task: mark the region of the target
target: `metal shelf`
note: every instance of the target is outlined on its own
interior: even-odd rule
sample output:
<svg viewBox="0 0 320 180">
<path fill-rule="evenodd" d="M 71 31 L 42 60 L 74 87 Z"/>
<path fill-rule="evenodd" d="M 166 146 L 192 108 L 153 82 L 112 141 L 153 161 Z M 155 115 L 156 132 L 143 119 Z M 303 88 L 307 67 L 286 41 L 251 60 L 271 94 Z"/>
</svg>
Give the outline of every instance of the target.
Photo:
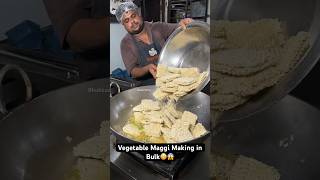
<svg viewBox="0 0 320 180">
<path fill-rule="evenodd" d="M 166 21 L 170 23 L 176 23 L 178 19 L 179 20 L 183 18 L 204 19 L 202 20 L 207 21 L 208 16 L 209 18 L 208 11 L 208 0 L 168 0 L 167 9 L 167 17 Z M 196 6 L 197 5 L 193 6 L 193 3 L 195 3 L 198 2 L 205 4 L 205 5 L 204 9 L 199 10 Z M 193 11 L 192 7 L 196 8 L 195 9 L 195 11 Z M 194 13 L 198 14 L 194 16 L 193 15 Z M 176 17 L 178 16 L 179 18 Z"/>
</svg>

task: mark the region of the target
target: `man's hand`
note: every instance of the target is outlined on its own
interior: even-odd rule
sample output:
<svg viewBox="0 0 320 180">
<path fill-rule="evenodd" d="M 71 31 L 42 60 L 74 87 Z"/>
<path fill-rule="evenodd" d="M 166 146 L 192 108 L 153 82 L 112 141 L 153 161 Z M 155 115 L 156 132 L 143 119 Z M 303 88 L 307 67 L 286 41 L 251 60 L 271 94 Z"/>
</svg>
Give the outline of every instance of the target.
<svg viewBox="0 0 320 180">
<path fill-rule="evenodd" d="M 184 29 L 185 29 L 187 25 L 193 21 L 194 20 L 190 18 L 186 18 L 181 20 L 180 19 L 179 25 Z"/>
<path fill-rule="evenodd" d="M 156 78 L 156 74 L 157 66 L 155 64 L 151 63 L 147 65 L 142 67 L 134 67 L 131 72 L 132 77 L 135 78 L 139 78 L 147 74 L 147 73 L 151 73 L 154 78 Z"/>
<path fill-rule="evenodd" d="M 151 73 L 154 78 L 155 79 L 156 79 L 157 67 L 157 66 L 152 63 L 152 64 L 147 65 L 148 67 L 149 72 Z"/>
</svg>

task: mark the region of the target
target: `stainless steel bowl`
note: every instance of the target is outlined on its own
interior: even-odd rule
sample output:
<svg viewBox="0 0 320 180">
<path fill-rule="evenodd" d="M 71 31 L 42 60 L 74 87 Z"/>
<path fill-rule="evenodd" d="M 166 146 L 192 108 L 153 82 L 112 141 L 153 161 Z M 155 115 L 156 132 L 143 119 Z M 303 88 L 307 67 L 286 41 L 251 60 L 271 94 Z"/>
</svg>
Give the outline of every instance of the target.
<svg viewBox="0 0 320 180">
<path fill-rule="evenodd" d="M 169 66 L 182 68 L 191 67 L 196 67 L 202 72 L 206 71 L 210 73 L 210 29 L 208 24 L 200 21 L 192 21 L 184 30 L 181 26 L 175 30 L 168 39 L 165 45 L 160 54 L 159 64 L 163 64 Z M 190 97 L 196 93 L 200 91 L 206 86 L 210 79 L 210 75 L 209 75 L 203 83 L 195 90 L 191 93 L 183 97 L 182 99 L 186 99 Z"/>
<path fill-rule="evenodd" d="M 320 58 L 320 41 L 319 37 L 320 33 L 320 2 L 316 0 L 248 0 L 237 1 L 231 0 L 213 0 L 211 11 L 213 12 L 212 17 L 213 20 L 223 19 L 234 20 L 247 20 L 251 21 L 264 18 L 278 18 L 280 21 L 285 22 L 289 35 L 294 35 L 300 31 L 309 31 L 311 35 L 310 48 L 302 58 L 299 64 L 294 69 L 281 79 L 281 81 L 274 86 L 266 90 L 255 97 L 245 104 L 234 109 L 225 112 L 218 121 L 221 122 L 225 122 L 239 120 L 245 118 L 262 111 L 270 107 L 281 100 L 284 97 L 301 82 L 304 77 L 308 74 Z"/>
</svg>

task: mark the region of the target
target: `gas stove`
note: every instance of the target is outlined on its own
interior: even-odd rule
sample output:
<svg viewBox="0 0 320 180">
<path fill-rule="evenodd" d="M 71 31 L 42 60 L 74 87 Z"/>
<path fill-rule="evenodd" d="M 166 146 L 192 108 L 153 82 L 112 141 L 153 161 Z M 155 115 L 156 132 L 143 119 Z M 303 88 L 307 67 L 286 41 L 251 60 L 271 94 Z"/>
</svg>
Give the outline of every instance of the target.
<svg viewBox="0 0 320 180">
<path fill-rule="evenodd" d="M 205 152 L 193 153 L 186 153 L 180 154 L 178 158 L 174 161 L 145 161 L 143 154 L 137 152 L 125 153 L 116 152 L 115 148 L 116 140 L 111 134 L 110 149 L 111 175 L 112 180 L 123 179 L 156 180 L 163 180 L 167 179 L 171 180 L 176 179 L 191 180 L 196 179 L 209 179 L 209 159 L 210 153 L 209 149 L 210 145 L 210 138 L 205 142 L 206 148 Z"/>
</svg>

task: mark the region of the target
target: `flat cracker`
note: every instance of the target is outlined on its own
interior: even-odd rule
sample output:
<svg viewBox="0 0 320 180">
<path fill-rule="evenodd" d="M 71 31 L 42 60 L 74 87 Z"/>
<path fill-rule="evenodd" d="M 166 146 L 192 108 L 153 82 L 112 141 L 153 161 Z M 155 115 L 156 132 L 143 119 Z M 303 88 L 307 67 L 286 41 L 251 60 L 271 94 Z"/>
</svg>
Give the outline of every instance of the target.
<svg viewBox="0 0 320 180">
<path fill-rule="evenodd" d="M 142 112 L 144 110 L 144 106 L 141 104 L 138 105 L 132 108 L 134 109 L 131 109 L 135 112 Z"/>
<path fill-rule="evenodd" d="M 181 118 L 182 114 L 181 112 L 176 110 L 176 106 L 172 103 L 169 103 L 166 107 L 165 105 L 166 110 L 175 118 L 177 119 Z"/>
<path fill-rule="evenodd" d="M 175 117 L 172 115 L 171 114 L 167 109 L 164 109 L 163 112 L 166 117 L 173 123 L 176 121 Z"/>
<path fill-rule="evenodd" d="M 166 143 L 173 143 L 177 142 L 173 140 L 171 133 L 171 129 L 162 127 L 161 130 L 161 131 L 163 135 L 164 140 L 165 138 Z"/>
<path fill-rule="evenodd" d="M 180 69 L 182 68 L 168 67 L 168 71 L 171 73 L 180 74 L 181 73 Z"/>
<path fill-rule="evenodd" d="M 143 130 L 147 136 L 160 137 L 161 135 L 161 124 L 157 123 L 152 123 L 144 125 L 144 129 Z"/>
<path fill-rule="evenodd" d="M 240 155 L 233 166 L 230 172 L 230 176 L 229 179 L 232 180 L 278 180 L 280 179 L 280 175 L 278 171 L 274 168 L 265 164 L 254 159 L 250 158 Z"/>
<path fill-rule="evenodd" d="M 92 159 L 85 159 L 79 158 L 78 160 L 75 168 L 79 174 L 81 180 L 106 180 L 108 176 L 108 166 L 101 161 Z"/>
<path fill-rule="evenodd" d="M 227 41 L 226 45 L 228 49 L 229 48 L 240 48 L 240 47 L 244 48 L 261 49 L 277 47 L 281 46 L 285 43 L 286 35 L 284 31 L 281 27 L 281 23 L 276 19 L 263 19 L 250 23 L 246 21 L 236 21 L 225 24 L 225 37 Z"/>
<path fill-rule="evenodd" d="M 275 66 L 270 67 L 261 72 L 250 76 L 246 76 L 240 77 L 224 75 L 215 71 L 214 76 L 218 78 L 216 87 L 214 87 L 217 91 L 223 94 L 233 94 L 241 96 L 248 96 L 253 95 L 266 88 L 272 86 L 278 82 L 282 76 L 283 76 L 299 61 L 301 57 L 308 48 L 309 46 L 307 39 L 307 34 L 301 33 L 300 35 L 290 38 L 284 47 L 288 47 L 284 51 L 283 55 L 276 61 L 280 62 Z"/>
<path fill-rule="evenodd" d="M 212 96 L 211 94 L 212 109 L 215 110 L 223 111 L 231 109 L 240 105 L 246 102 L 249 98 L 250 97 L 243 97 L 231 94 L 213 94 Z"/>
<path fill-rule="evenodd" d="M 200 123 L 197 123 L 193 129 L 192 132 L 193 137 L 196 138 L 197 138 L 205 134 L 207 131 L 204 126 Z"/>
<path fill-rule="evenodd" d="M 155 86 L 156 84 L 156 87 L 160 87 L 165 85 L 165 82 L 161 81 L 158 77 L 156 80 Z"/>
<path fill-rule="evenodd" d="M 184 91 L 179 91 L 179 90 L 173 93 L 173 95 L 175 95 L 177 97 L 182 97 L 186 95 L 188 93 Z"/>
<path fill-rule="evenodd" d="M 178 87 L 169 87 L 163 86 L 159 88 L 161 89 L 160 90 L 164 92 L 173 93 L 177 91 L 178 89 Z"/>
<path fill-rule="evenodd" d="M 228 42 L 224 39 L 220 38 L 215 38 L 217 39 L 212 40 L 211 47 L 211 54 L 212 54 L 217 51 L 220 50 L 222 50 L 226 48 L 226 42 Z"/>
<path fill-rule="evenodd" d="M 167 116 L 163 114 L 163 116 L 161 117 L 164 123 L 164 125 L 170 128 L 172 127 L 172 123 L 168 118 Z"/>
<path fill-rule="evenodd" d="M 190 85 L 196 82 L 197 80 L 196 78 L 192 77 L 182 77 L 178 78 L 174 80 L 173 81 L 174 84 L 176 84 L 185 86 Z"/>
<path fill-rule="evenodd" d="M 184 111 L 182 115 L 181 120 L 182 122 L 186 122 L 192 126 L 194 126 L 196 123 L 198 117 L 197 116 L 197 115 L 189 111 Z"/>
<path fill-rule="evenodd" d="M 160 89 L 156 89 L 154 93 L 153 94 L 154 97 L 158 100 L 162 100 L 166 98 L 166 96 L 167 98 L 169 94 L 166 92 L 164 92 Z"/>
<path fill-rule="evenodd" d="M 160 106 L 159 102 L 148 99 L 142 99 L 141 104 L 143 106 L 143 110 L 146 111 L 157 111 L 161 109 Z"/>
<path fill-rule="evenodd" d="M 150 121 L 148 122 L 155 123 L 163 123 L 163 119 L 161 118 L 162 114 L 160 111 L 151 111 L 153 112 L 147 115 L 144 116 Z"/>
<path fill-rule="evenodd" d="M 141 133 L 141 131 L 137 126 L 130 123 L 127 124 L 122 128 L 123 132 L 130 135 L 135 137 L 140 135 Z"/>
<path fill-rule="evenodd" d="M 199 76 L 200 73 L 199 72 L 198 68 L 181 68 L 181 76 L 184 77 L 195 77 Z"/>
<path fill-rule="evenodd" d="M 193 137 L 189 129 L 189 126 L 180 120 L 178 120 L 173 124 L 170 135 L 172 139 L 177 142 L 181 142 L 191 140 L 193 139 Z"/>
<path fill-rule="evenodd" d="M 172 94 L 167 97 L 172 101 L 178 102 L 176 101 L 178 101 L 180 97 L 179 97 L 174 94 Z"/>
<path fill-rule="evenodd" d="M 218 20 L 220 21 L 213 21 L 212 26 L 212 33 L 209 34 L 215 38 L 225 38 L 226 35 L 225 30 L 227 26 L 230 21 L 222 20 Z"/>
<path fill-rule="evenodd" d="M 171 74 L 165 74 L 165 75 L 158 78 L 160 81 L 165 82 L 169 82 L 181 76 L 180 74 L 175 74 L 169 73 Z"/>
<path fill-rule="evenodd" d="M 168 73 L 168 71 L 167 66 L 160 64 L 158 64 L 157 68 L 157 72 L 156 76 L 157 78 L 162 76 Z"/>
<path fill-rule="evenodd" d="M 212 57 L 214 62 L 214 66 L 213 67 L 214 71 L 238 76 L 243 76 L 253 74 L 262 71 L 268 67 L 276 65 L 278 57 L 280 57 L 281 53 L 282 52 L 280 48 L 276 48 L 263 50 L 245 49 L 241 48 L 239 49 L 235 49 L 225 50 L 214 53 Z"/>
<path fill-rule="evenodd" d="M 163 85 L 167 88 L 177 88 L 178 86 L 178 84 L 174 82 L 176 79 L 170 82 L 164 84 L 166 85 Z"/>
<path fill-rule="evenodd" d="M 75 147 L 73 148 L 73 152 L 74 156 L 86 158 L 90 158 L 99 159 L 104 161 L 106 159 L 107 149 L 107 140 L 108 136 L 96 136 L 82 142 Z"/>
<path fill-rule="evenodd" d="M 146 122 L 145 117 L 144 119 L 144 114 L 141 112 L 135 112 L 133 113 L 134 115 L 134 120 L 136 123 L 140 123 L 145 124 Z"/>
</svg>

